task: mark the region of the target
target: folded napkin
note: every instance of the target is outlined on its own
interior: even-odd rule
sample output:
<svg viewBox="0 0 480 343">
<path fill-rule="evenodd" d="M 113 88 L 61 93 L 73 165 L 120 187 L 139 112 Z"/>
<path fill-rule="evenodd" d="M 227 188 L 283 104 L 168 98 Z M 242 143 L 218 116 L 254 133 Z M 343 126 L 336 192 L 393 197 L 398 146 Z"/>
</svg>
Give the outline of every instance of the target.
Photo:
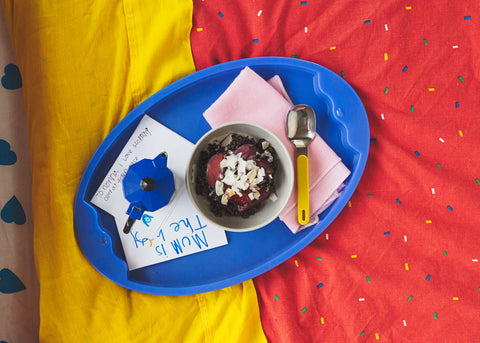
<svg viewBox="0 0 480 343">
<path fill-rule="evenodd" d="M 289 151 L 295 166 L 296 164 L 296 154 L 295 147 L 286 134 L 286 116 L 289 110 L 293 105 L 279 76 L 275 76 L 267 82 L 247 66 L 240 73 L 226 90 L 203 114 L 208 123 L 213 127 L 232 121 L 249 121 L 260 125 L 270 130 L 280 138 Z M 323 211 L 340 195 L 344 180 L 349 176 L 350 172 L 331 148 L 317 134 L 308 147 L 309 153 L 310 209 L 311 216 L 310 221 L 307 225 L 301 226 L 297 219 L 297 192 L 296 182 L 290 198 L 285 208 L 281 213 L 279 217 L 287 226 L 294 233 L 314 224 L 319 221 L 318 215 Z"/>
</svg>

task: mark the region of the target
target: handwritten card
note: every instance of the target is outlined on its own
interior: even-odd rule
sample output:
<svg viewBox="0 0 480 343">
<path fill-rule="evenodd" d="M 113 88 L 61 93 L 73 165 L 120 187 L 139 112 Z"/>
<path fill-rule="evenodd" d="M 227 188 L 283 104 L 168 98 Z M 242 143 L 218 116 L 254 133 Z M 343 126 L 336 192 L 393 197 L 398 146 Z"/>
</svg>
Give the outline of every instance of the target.
<svg viewBox="0 0 480 343">
<path fill-rule="evenodd" d="M 221 246 L 227 244 L 225 231 L 209 223 L 198 213 L 188 197 L 185 182 L 185 172 L 189 158 L 193 150 L 193 144 L 145 114 L 136 129 L 119 155 L 92 199 L 92 203 L 114 216 L 128 266 L 131 270 L 166 261 Z M 143 159 L 152 159 L 162 152 L 167 152 L 167 166 L 174 174 L 175 192 L 168 204 L 155 212 L 145 212 L 140 220 L 135 222 L 129 234 L 122 233 L 128 216 L 126 212 L 130 203 L 124 198 L 122 181 L 127 171 L 129 166 Z"/>
</svg>

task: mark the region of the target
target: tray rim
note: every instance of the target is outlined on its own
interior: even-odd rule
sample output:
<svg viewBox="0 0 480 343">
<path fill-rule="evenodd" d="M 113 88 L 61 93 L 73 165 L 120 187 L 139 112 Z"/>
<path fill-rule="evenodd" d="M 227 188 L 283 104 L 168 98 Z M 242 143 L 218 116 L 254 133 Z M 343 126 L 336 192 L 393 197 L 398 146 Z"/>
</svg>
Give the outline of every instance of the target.
<svg viewBox="0 0 480 343">
<path fill-rule="evenodd" d="M 367 140 L 364 151 L 359 151 L 360 156 L 354 165 L 349 182 L 355 183 L 355 187 L 346 187 L 341 196 L 330 206 L 335 206 L 337 213 L 333 215 L 327 215 L 322 221 L 308 229 L 300 241 L 271 258 L 266 262 L 230 277 L 201 284 L 178 287 L 159 286 L 128 279 L 128 268 L 123 278 L 114 277 L 115 272 L 122 272 L 114 267 L 110 273 L 105 270 L 94 261 L 97 256 L 83 247 L 79 235 L 79 216 L 88 214 L 92 216 L 89 220 L 90 224 L 101 226 L 99 216 L 96 207 L 84 200 L 89 183 L 104 155 L 122 132 L 143 115 L 148 114 L 147 110 L 156 104 L 195 82 L 202 81 L 222 72 L 246 67 L 257 68 L 265 67 L 272 68 L 277 66 L 318 70 L 342 81 L 344 85 L 359 104 L 366 126 L 365 138 L 369 140 L 370 135 L 367 115 L 364 105 L 355 90 L 344 80 L 332 71 L 316 63 L 294 58 L 272 56 L 274 57 L 253 57 L 231 61 L 209 67 L 190 74 L 170 84 L 152 95 L 127 114 L 111 131 L 97 149 L 88 164 L 83 174 L 75 197 L 74 210 L 74 232 L 82 252 L 87 259 L 102 275 L 121 286 L 128 289 L 150 294 L 163 295 L 182 295 L 203 293 L 231 286 L 245 281 L 262 274 L 282 263 L 303 249 L 321 234 L 341 212 L 357 187 L 365 168 L 368 157 L 369 145 Z M 109 232 L 104 232 L 100 241 L 105 245 L 110 244 L 111 257 L 113 261 L 126 266 L 126 262 L 113 252 L 112 241 Z M 324 226 L 321 231 L 316 230 L 320 226 Z"/>
</svg>

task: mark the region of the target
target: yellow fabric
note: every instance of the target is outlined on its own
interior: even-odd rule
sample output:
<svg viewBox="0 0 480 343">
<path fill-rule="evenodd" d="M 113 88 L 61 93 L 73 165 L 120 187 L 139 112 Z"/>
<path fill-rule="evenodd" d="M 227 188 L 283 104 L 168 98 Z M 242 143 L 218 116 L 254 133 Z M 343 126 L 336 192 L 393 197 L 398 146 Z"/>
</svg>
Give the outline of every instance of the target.
<svg viewBox="0 0 480 343">
<path fill-rule="evenodd" d="M 23 78 L 33 182 L 32 199 L 33 203 L 35 261 L 40 283 L 40 340 L 44 342 L 264 342 L 255 289 L 251 281 L 221 290 L 199 295 L 173 297 L 148 295 L 124 289 L 99 274 L 84 257 L 75 240 L 73 224 L 73 201 L 82 173 L 95 150 L 110 131 L 128 112 L 153 93 L 170 83 L 194 71 L 189 38 L 191 27 L 192 1 L 147 0 L 33 1 L 1 0 Z"/>
</svg>

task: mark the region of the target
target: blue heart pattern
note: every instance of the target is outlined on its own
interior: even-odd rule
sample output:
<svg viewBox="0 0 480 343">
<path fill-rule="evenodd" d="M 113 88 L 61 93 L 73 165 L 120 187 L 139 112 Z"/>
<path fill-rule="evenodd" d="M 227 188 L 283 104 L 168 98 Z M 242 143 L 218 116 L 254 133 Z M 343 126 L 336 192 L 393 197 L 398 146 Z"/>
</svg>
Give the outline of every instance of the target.
<svg viewBox="0 0 480 343">
<path fill-rule="evenodd" d="M 26 223 L 26 217 L 23 208 L 17 198 L 14 195 L 4 206 L 1 212 L 1 218 L 8 223 L 14 222 L 19 225 Z M 2 293 L 9 294 L 25 290 L 26 288 L 22 281 L 9 268 L 0 269 L 0 292 Z M 1 84 L 5 89 L 12 90 L 22 88 L 22 80 L 19 68 L 14 64 L 7 64 L 4 69 L 4 74 L 1 79 Z M 10 144 L 4 140 L 0 140 L 0 165 L 11 165 L 17 162 L 17 158 L 15 152 L 10 149 Z M 0 343 L 8 343 L 1 339 Z"/>
<path fill-rule="evenodd" d="M 22 80 L 21 76 L 20 71 L 17 65 L 13 64 L 9 64 L 5 66 L 4 70 L 4 74 L 2 77 L 1 82 L 4 88 L 7 89 L 12 90 L 20 88 L 22 88 Z"/>
<path fill-rule="evenodd" d="M 0 272 L 0 292 L 2 293 L 9 294 L 21 291 L 26 289 L 25 285 L 22 282 L 17 276 L 17 275 L 7 268 L 3 268 Z"/>
<path fill-rule="evenodd" d="M 1 216 L 2 220 L 8 223 L 14 222 L 16 224 L 21 225 L 25 224 L 26 220 L 26 216 L 21 204 L 15 196 L 14 196 L 6 203 L 1 212 Z"/>
<path fill-rule="evenodd" d="M 17 160 L 17 156 L 13 150 L 11 150 L 10 145 L 7 141 L 0 139 L 0 165 L 10 165 L 14 164 Z"/>
<path fill-rule="evenodd" d="M 1 212 L 1 218 L 8 223 L 14 222 L 19 225 L 25 224 L 26 220 L 25 213 L 22 206 L 16 197 L 14 195 L 4 206 Z M 18 292 L 26 289 L 26 287 L 17 275 L 8 268 L 3 268 L 0 272 L 0 293 L 9 294 Z M 7 64 L 4 69 L 4 74 L 1 78 L 1 84 L 5 89 L 12 90 L 22 88 L 22 80 L 19 68 L 14 64 Z M 8 142 L 0 139 L 0 165 L 13 165 L 17 160 L 17 156 L 14 151 L 12 151 Z M 1 339 L 0 343 L 8 343 Z"/>
</svg>

